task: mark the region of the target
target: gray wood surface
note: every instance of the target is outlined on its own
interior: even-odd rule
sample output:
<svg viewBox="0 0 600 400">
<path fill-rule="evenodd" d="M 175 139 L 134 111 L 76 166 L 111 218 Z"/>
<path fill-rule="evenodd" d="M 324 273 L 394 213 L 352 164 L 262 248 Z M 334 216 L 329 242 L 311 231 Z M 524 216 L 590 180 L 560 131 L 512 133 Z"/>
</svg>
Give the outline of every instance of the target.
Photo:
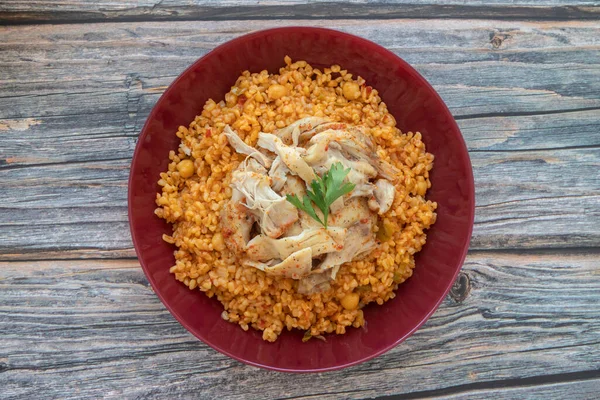
<svg viewBox="0 0 600 400">
<path fill-rule="evenodd" d="M 31 398 L 41 392 L 75 397 L 154 398 L 192 397 L 196 394 L 203 398 L 361 398 L 399 393 L 410 394 L 409 398 L 454 396 L 487 397 L 501 393 L 507 399 L 534 393 L 530 387 L 539 384 L 535 391 L 543 398 L 558 398 L 567 393 L 592 394 L 600 381 L 600 292 L 598 288 L 598 251 L 587 250 L 557 254 L 535 253 L 524 255 L 477 251 L 469 255 L 462 272 L 463 284 L 454 291 L 458 302 L 451 295 L 423 328 L 401 345 L 382 356 L 361 365 L 337 372 L 312 375 L 292 375 L 265 371 L 243 365 L 202 345 L 175 321 L 157 300 L 135 260 L 12 262 L 0 264 L 4 276 L 0 283 L 0 320 L 6 323 L 2 338 L 4 357 L 0 358 L 0 382 L 5 398 Z"/>
<path fill-rule="evenodd" d="M 596 19 L 600 14 L 600 2 L 593 0 L 474 0 L 470 1 L 456 0 L 445 1 L 437 0 L 285 0 L 281 1 L 227 0 L 126 0 L 122 1 L 106 0 L 95 1 L 83 0 L 54 0 L 39 2 L 33 2 L 25 0 L 5 0 L 0 6 L 0 21 L 11 23 L 51 22 L 58 23 L 113 21 L 166 20 L 239 20 L 291 18 L 295 19 L 346 18 L 478 18 L 571 20 Z"/>
<path fill-rule="evenodd" d="M 0 3 L 0 337 L 0 398 L 15 398 L 365 398 L 398 394 L 403 398 L 595 398 L 600 388 L 600 20 L 598 2 L 535 1 L 357 1 L 345 5 L 318 1 L 240 1 L 88 1 L 32 2 L 9 0 Z M 252 30 L 285 25 L 327 26 L 356 34 L 384 45 L 409 62 L 433 84 L 455 115 L 469 147 L 476 182 L 477 210 L 471 252 L 453 291 L 427 324 L 403 344 L 379 358 L 344 371 L 314 375 L 288 375 L 259 370 L 233 361 L 197 341 L 174 320 L 151 290 L 135 258 L 128 229 L 126 201 L 128 170 L 136 139 L 148 113 L 167 86 L 183 69 L 215 46 Z"/>
<path fill-rule="evenodd" d="M 0 258 L 13 259 L 23 252 L 32 258 L 47 258 L 60 251 L 60 257 L 134 257 L 128 229 L 125 205 L 129 162 L 137 136 L 152 106 L 175 76 L 211 48 L 247 31 L 283 24 L 275 22 L 197 22 L 184 24 L 144 23 L 76 25 L 13 26 L 3 29 L 4 42 L 0 45 L 7 67 L 1 70 L 3 93 L 1 97 L 4 160 L 0 162 L 0 180 L 10 189 L 0 194 L 5 212 L 0 217 L 0 226 L 11 234 L 0 245 Z M 371 21 L 355 20 L 326 25 L 353 32 L 381 43 L 412 63 L 439 91 L 458 120 L 469 147 L 476 180 L 477 210 L 472 249 L 594 247 L 600 243 L 600 178 L 596 172 L 600 163 L 600 53 L 598 43 L 600 25 L 595 22 L 522 22 L 517 28 L 513 22 L 467 20 L 457 24 L 442 20 L 427 21 L 395 20 L 377 25 Z M 489 38 L 503 37 L 500 45 Z M 314 23 L 297 21 L 286 24 Z"/>
</svg>

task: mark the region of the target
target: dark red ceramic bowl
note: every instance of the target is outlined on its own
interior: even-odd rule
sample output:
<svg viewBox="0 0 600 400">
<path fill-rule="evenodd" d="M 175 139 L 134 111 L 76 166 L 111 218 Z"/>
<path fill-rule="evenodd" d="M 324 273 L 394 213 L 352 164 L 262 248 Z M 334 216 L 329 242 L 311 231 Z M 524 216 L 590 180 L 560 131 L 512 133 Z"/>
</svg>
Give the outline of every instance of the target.
<svg viewBox="0 0 600 400">
<path fill-rule="evenodd" d="M 434 89 L 408 64 L 385 48 L 364 39 L 332 30 L 304 27 L 291 27 L 261 31 L 237 38 L 218 47 L 200 59 L 180 75 L 159 100 L 148 118 L 139 138 L 131 166 L 128 201 L 131 231 L 136 251 L 144 272 L 158 296 L 179 322 L 198 338 L 218 351 L 245 363 L 278 371 L 303 372 L 325 371 L 347 367 L 375 357 L 394 347 L 421 326 L 436 309 L 450 289 L 461 267 L 468 249 L 474 219 L 474 186 L 471 166 L 466 147 L 458 127 L 448 109 Z M 174 264 L 173 247 L 160 239 L 163 233 L 171 234 L 171 226 L 154 215 L 159 173 L 167 168 L 169 151 L 177 148 L 179 141 L 175 134 L 179 125 L 187 126 L 201 110 L 207 99 L 221 100 L 243 70 L 277 72 L 287 54 L 294 60 L 305 60 L 316 66 L 340 65 L 356 76 L 360 75 L 378 91 L 403 131 L 421 131 L 428 152 L 435 154 L 434 168 L 431 175 L 432 186 L 428 198 L 438 203 L 438 220 L 429 232 L 426 245 L 418 255 L 413 276 L 399 287 L 396 298 L 381 306 L 371 305 L 364 310 L 369 329 L 349 329 L 345 335 L 327 335 L 327 341 L 313 340 L 301 343 L 302 332 L 284 332 L 274 344 L 263 341 L 260 333 L 251 329 L 246 332 L 237 325 L 221 320 L 222 305 L 215 299 L 210 299 L 199 291 L 191 291 L 173 278 L 168 269 Z"/>
</svg>

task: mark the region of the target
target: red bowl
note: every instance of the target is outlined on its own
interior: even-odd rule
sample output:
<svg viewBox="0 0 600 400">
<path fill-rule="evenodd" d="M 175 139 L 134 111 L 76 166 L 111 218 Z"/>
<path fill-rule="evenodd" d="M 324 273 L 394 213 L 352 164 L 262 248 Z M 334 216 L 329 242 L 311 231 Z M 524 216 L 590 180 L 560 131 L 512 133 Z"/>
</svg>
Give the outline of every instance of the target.
<svg viewBox="0 0 600 400">
<path fill-rule="evenodd" d="M 142 267 L 155 292 L 178 321 L 195 336 L 218 351 L 245 363 L 274 370 L 293 372 L 315 372 L 344 368 L 378 356 L 404 340 L 423 324 L 441 303 L 451 287 L 462 265 L 468 249 L 474 218 L 474 185 L 471 165 L 466 147 L 456 122 L 440 97 L 425 79 L 403 60 L 381 46 L 356 36 L 327 29 L 304 27 L 291 27 L 266 30 L 242 36 L 218 47 L 197 61 L 177 78 L 155 105 L 140 135 L 133 157 L 130 174 L 128 200 L 130 226 L 134 245 Z M 168 272 L 174 262 L 173 247 L 161 239 L 163 233 L 171 234 L 171 226 L 154 215 L 158 176 L 168 166 L 168 152 L 178 147 L 179 141 L 175 134 L 180 125 L 187 126 L 201 110 L 207 99 L 221 100 L 243 70 L 277 72 L 287 54 L 294 60 L 304 60 L 318 67 L 338 64 L 356 76 L 360 75 L 379 92 L 402 131 L 421 131 L 427 150 L 435 155 L 434 168 L 431 174 L 432 186 L 428 198 L 438 203 L 438 220 L 428 233 L 427 243 L 417 257 L 413 276 L 399 287 L 396 298 L 381 306 L 373 305 L 365 309 L 366 329 L 349 329 L 345 335 L 328 335 L 326 341 L 314 340 L 302 343 L 302 332 L 284 332 L 275 343 L 264 342 L 257 330 L 244 331 L 236 324 L 221 320 L 222 306 L 216 299 L 210 299 L 198 290 L 191 291 Z"/>
</svg>

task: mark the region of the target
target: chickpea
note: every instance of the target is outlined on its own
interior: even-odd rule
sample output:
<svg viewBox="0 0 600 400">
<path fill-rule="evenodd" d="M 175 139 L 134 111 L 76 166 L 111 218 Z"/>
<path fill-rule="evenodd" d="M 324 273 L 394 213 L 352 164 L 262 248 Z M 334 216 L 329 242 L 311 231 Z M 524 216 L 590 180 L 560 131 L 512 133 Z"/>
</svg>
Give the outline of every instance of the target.
<svg viewBox="0 0 600 400">
<path fill-rule="evenodd" d="M 378 225 L 379 230 L 377 231 L 376 235 L 377 239 L 383 242 L 389 241 L 393 233 L 393 231 L 386 219 L 382 219 L 384 220 L 379 220 Z"/>
<path fill-rule="evenodd" d="M 359 300 L 359 294 L 355 293 L 350 293 L 346 295 L 341 299 L 341 304 L 345 309 L 350 311 L 355 310 L 358 308 Z"/>
<path fill-rule="evenodd" d="M 228 107 L 232 107 L 236 105 L 238 100 L 238 96 L 233 93 L 227 93 L 225 96 L 225 100 Z"/>
<path fill-rule="evenodd" d="M 282 85 L 276 84 L 271 86 L 267 89 L 267 93 L 270 99 L 274 100 L 279 99 L 284 96 L 287 95 L 287 88 Z"/>
<path fill-rule="evenodd" d="M 432 213 L 430 212 L 426 213 L 421 217 L 421 219 L 422 223 L 426 226 L 424 227 L 429 227 L 431 224 L 433 219 L 432 217 Z"/>
<path fill-rule="evenodd" d="M 427 189 L 428 189 L 427 184 L 424 180 L 419 180 L 416 185 L 416 194 L 421 196 L 425 196 Z"/>
<path fill-rule="evenodd" d="M 342 92 L 344 97 L 348 100 L 354 100 L 358 99 L 361 95 L 361 93 L 359 85 L 355 82 L 345 82 L 342 87 Z"/>
<path fill-rule="evenodd" d="M 382 121 L 384 125 L 389 126 L 394 126 L 396 125 L 396 121 L 394 117 L 390 114 L 386 114 L 384 117 L 383 121 Z"/>
<path fill-rule="evenodd" d="M 213 236 L 211 242 L 213 246 L 214 249 L 218 251 L 223 251 L 225 247 L 224 242 L 223 236 L 220 232 L 216 232 Z"/>
<path fill-rule="evenodd" d="M 194 174 L 195 170 L 195 167 L 193 161 L 189 159 L 184 159 L 177 164 L 177 169 L 179 172 L 181 177 L 185 178 L 186 179 L 190 177 Z"/>
</svg>

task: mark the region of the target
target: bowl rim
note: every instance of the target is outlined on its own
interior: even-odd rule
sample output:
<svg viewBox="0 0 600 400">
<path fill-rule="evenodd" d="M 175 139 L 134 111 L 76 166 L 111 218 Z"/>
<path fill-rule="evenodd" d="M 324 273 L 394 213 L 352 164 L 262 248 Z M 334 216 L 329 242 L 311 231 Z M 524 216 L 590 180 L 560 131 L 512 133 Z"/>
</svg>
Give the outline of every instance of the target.
<svg viewBox="0 0 600 400">
<path fill-rule="evenodd" d="M 339 370 L 365 362 L 381 355 L 392 349 L 408 338 L 424 324 L 440 306 L 453 286 L 463 265 L 470 246 L 474 222 L 475 210 L 475 191 L 472 165 L 465 140 L 460 129 L 448 107 L 436 90 L 417 70 L 397 55 L 383 46 L 362 37 L 334 29 L 309 26 L 294 26 L 278 27 L 255 31 L 239 36 L 217 46 L 198 59 L 178 75 L 163 93 L 151 110 L 140 132 L 131 161 L 128 182 L 127 202 L 129 227 L 136 255 L 144 273 L 155 293 L 167 309 L 186 330 L 211 348 L 229 357 L 248 365 L 274 371 L 292 373 L 302 373 L 323 372 Z M 412 71 L 420 84 L 427 88 L 446 110 L 451 119 L 450 123 L 459 134 L 460 146 L 466 155 L 467 169 L 467 180 L 469 197 L 473 199 L 468 215 L 468 229 L 465 242 L 456 270 L 444 291 L 434 305 L 417 324 L 405 334 L 383 348 L 359 359 L 330 367 L 293 369 L 267 365 L 244 359 L 208 341 L 178 314 L 160 292 L 157 284 L 145 264 L 138 248 L 138 238 L 133 230 L 132 203 L 132 187 L 135 162 L 141 152 L 141 144 L 147 133 L 150 122 L 154 119 L 162 99 L 170 93 L 179 81 L 199 64 L 216 52 L 221 52 L 236 45 L 240 41 L 244 41 L 274 33 L 285 32 L 289 30 L 303 30 L 307 33 L 316 33 L 320 32 L 337 35 L 346 40 L 352 40 L 361 42 L 366 45 L 378 47 L 381 52 L 386 53 L 395 59 L 397 63 Z"/>
</svg>

